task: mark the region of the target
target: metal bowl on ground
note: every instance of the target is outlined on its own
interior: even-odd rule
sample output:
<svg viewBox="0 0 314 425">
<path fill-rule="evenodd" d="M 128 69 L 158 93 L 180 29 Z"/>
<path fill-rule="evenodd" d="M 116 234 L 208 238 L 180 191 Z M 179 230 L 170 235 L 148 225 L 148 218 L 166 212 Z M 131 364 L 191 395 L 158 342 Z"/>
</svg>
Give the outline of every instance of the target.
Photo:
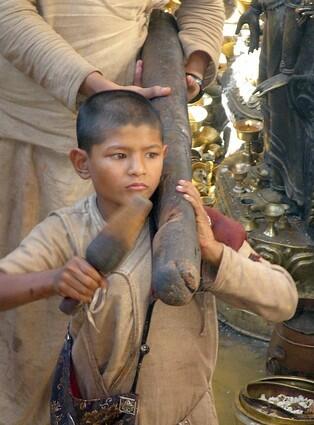
<svg viewBox="0 0 314 425">
<path fill-rule="evenodd" d="M 268 376 L 259 380 L 259 382 L 265 382 L 263 381 L 280 383 L 302 389 L 312 391 L 314 391 L 314 382 L 312 379 L 308 379 L 303 377 L 294 376 L 276 375 L 274 376 Z"/>
<path fill-rule="evenodd" d="M 284 383 L 282 377 L 277 381 L 277 378 L 265 378 L 248 384 L 245 388 L 241 389 L 236 398 L 234 406 L 235 423 L 239 425 L 292 425 L 296 424 L 301 425 L 314 425 L 314 414 L 310 413 L 298 414 L 293 413 L 275 404 L 265 401 L 270 397 L 277 397 L 281 395 L 289 397 L 298 397 L 302 396 L 305 400 L 314 400 L 314 381 L 306 380 L 302 384 L 302 378 L 286 377 Z"/>
<path fill-rule="evenodd" d="M 295 315 L 290 320 L 276 324 L 273 332 L 268 350 L 266 366 L 270 373 L 279 374 L 290 374 L 314 378 L 314 299 L 300 298 Z"/>
</svg>

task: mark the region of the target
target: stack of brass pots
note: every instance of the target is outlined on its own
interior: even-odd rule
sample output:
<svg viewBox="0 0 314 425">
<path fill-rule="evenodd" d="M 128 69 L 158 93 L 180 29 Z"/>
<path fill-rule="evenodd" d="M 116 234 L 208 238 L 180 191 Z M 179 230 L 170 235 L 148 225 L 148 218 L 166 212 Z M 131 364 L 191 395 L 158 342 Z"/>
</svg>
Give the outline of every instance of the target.
<svg viewBox="0 0 314 425">
<path fill-rule="evenodd" d="M 314 378 L 314 299 L 300 298 L 296 312 L 292 319 L 275 325 L 268 351 L 266 365 L 269 372 L 277 374 L 292 374 Z"/>
<path fill-rule="evenodd" d="M 211 106 L 213 99 L 210 94 L 205 93 L 200 100 L 188 106 L 189 119 L 192 136 L 192 147 L 191 151 L 192 167 L 192 181 L 194 185 L 198 190 L 202 198 L 204 205 L 211 206 L 216 202 L 214 181 L 215 167 L 223 157 L 225 153 L 223 143 L 219 133 L 211 124 Z"/>
<path fill-rule="evenodd" d="M 281 394 L 288 396 L 296 397 L 301 395 L 305 398 L 314 400 L 314 381 L 302 378 L 285 376 L 280 377 L 271 377 L 258 380 L 248 384 L 245 388 L 241 389 L 235 400 L 234 408 L 235 424 L 240 425 L 314 425 L 314 414 L 310 413 L 302 414 L 294 414 L 286 411 L 266 401 L 260 400 L 261 395 L 265 395 L 266 399 L 270 397 L 276 397 Z"/>
</svg>

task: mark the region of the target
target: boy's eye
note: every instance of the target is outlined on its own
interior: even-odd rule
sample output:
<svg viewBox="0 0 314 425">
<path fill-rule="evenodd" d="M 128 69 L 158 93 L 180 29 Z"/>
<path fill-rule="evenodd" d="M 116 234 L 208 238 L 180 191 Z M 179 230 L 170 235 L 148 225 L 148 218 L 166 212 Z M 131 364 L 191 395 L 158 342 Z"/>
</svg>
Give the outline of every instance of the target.
<svg viewBox="0 0 314 425">
<path fill-rule="evenodd" d="M 159 153 L 155 152 L 149 152 L 145 155 L 149 158 L 155 158 L 159 156 Z"/>
<path fill-rule="evenodd" d="M 116 154 L 112 154 L 111 157 L 114 159 L 118 159 L 118 160 L 126 158 L 126 154 L 124 153 L 114 153 Z"/>
</svg>

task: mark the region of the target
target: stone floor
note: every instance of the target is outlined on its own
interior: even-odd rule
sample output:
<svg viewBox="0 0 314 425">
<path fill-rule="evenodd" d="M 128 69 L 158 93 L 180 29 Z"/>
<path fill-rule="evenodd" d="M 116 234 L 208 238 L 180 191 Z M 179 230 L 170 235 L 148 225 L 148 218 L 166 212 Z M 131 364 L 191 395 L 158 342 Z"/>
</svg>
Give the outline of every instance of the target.
<svg viewBox="0 0 314 425">
<path fill-rule="evenodd" d="M 265 368 L 266 353 L 268 344 L 250 337 L 241 335 L 226 325 L 220 324 L 220 340 L 218 357 L 218 361 L 213 381 L 216 403 L 220 425 L 234 425 L 233 408 L 233 402 L 238 391 L 249 382 L 258 379 L 267 375 Z"/>
</svg>

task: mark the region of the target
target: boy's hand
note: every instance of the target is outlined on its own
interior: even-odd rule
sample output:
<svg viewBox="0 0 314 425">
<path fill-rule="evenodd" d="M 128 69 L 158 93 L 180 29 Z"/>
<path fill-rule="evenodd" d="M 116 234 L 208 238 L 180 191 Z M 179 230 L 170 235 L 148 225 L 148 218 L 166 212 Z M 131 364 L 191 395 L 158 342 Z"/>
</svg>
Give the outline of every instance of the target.
<svg viewBox="0 0 314 425">
<path fill-rule="evenodd" d="M 56 272 L 53 283 L 55 292 L 59 295 L 71 298 L 78 301 L 87 303 L 91 302 L 95 291 L 98 287 L 106 288 L 107 283 L 103 276 L 96 271 L 87 261 L 79 257 L 75 257 L 67 262 L 65 266 Z"/>
<path fill-rule="evenodd" d="M 195 213 L 196 222 L 198 235 L 202 258 L 204 260 L 209 261 L 212 265 L 219 266 L 223 250 L 223 244 L 215 240 L 211 225 L 210 220 L 204 209 L 199 193 L 192 183 L 189 181 L 183 180 L 179 180 L 178 184 L 176 188 L 178 192 L 181 192 L 186 200 L 191 203 Z"/>
</svg>

